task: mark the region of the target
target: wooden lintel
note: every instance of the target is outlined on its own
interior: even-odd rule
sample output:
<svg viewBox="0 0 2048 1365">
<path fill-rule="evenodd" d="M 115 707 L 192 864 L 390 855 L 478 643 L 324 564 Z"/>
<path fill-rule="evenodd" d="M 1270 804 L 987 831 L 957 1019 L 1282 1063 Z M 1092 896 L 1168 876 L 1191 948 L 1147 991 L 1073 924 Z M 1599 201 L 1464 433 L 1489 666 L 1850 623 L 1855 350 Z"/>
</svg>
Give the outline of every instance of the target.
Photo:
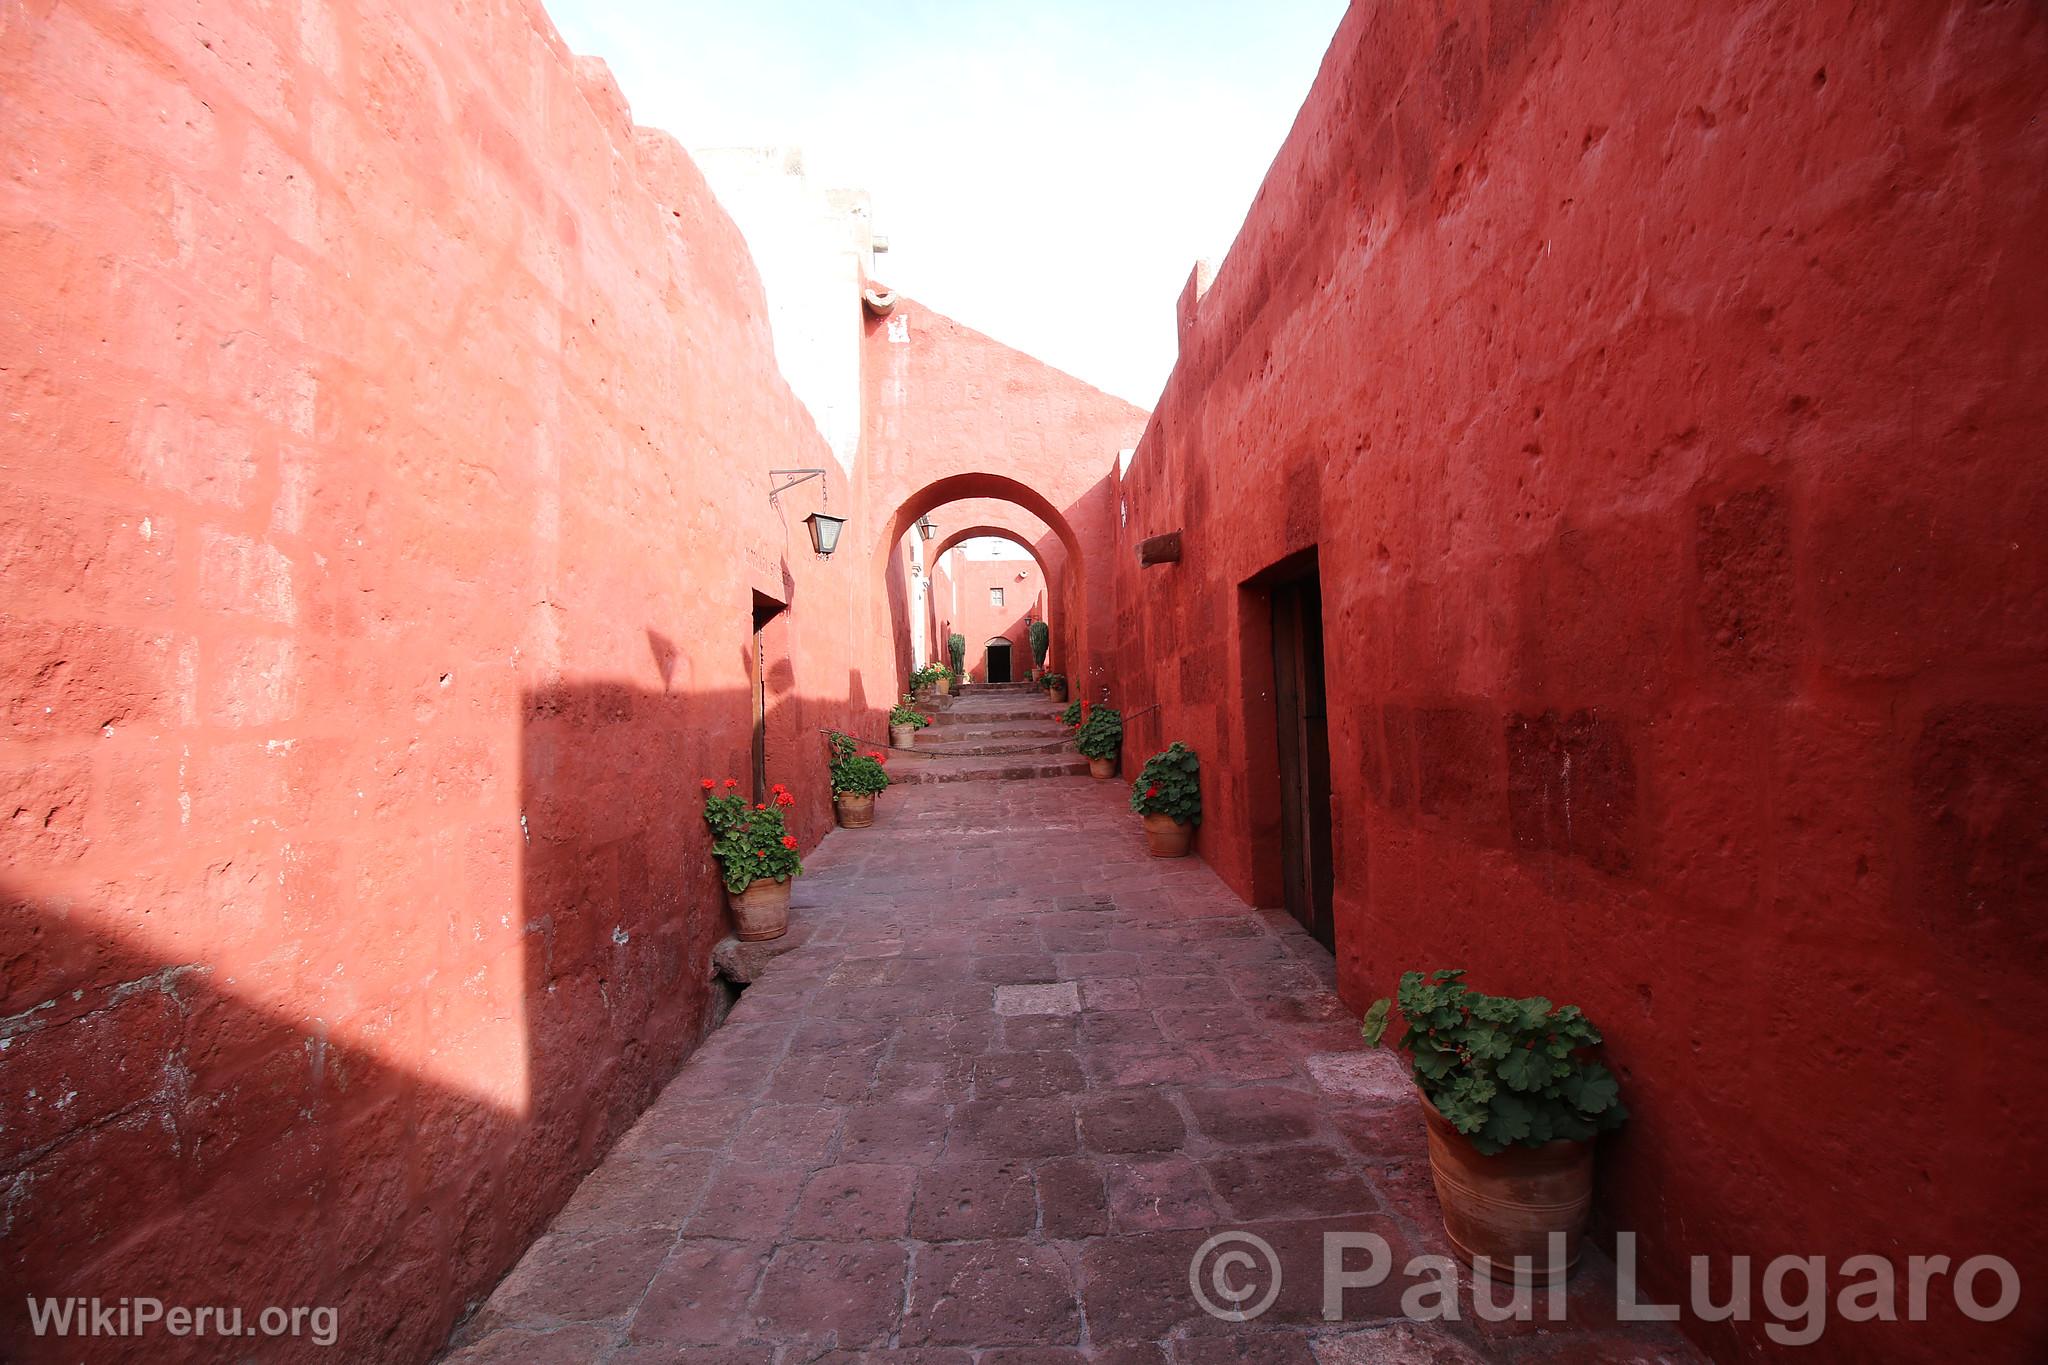
<svg viewBox="0 0 2048 1365">
<path fill-rule="evenodd" d="M 1182 532 L 1178 530 L 1145 539 L 1138 546 L 1138 559 L 1141 566 L 1149 566 L 1154 564 L 1179 562 L 1182 556 Z"/>
</svg>

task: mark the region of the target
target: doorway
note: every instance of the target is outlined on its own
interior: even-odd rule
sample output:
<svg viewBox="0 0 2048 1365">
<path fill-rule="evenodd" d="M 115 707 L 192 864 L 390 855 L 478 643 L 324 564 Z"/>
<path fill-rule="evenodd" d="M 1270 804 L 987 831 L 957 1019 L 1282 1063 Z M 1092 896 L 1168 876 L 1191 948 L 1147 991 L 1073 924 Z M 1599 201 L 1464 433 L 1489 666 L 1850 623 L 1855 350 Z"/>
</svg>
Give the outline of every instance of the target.
<svg viewBox="0 0 2048 1365">
<path fill-rule="evenodd" d="M 988 641 L 985 647 L 985 680 L 989 683 L 1006 683 L 1012 681 L 1011 662 L 1011 643 L 1006 639 L 999 638 Z"/>
<path fill-rule="evenodd" d="M 1333 889 L 1330 770 L 1319 575 L 1312 562 L 1305 573 L 1270 584 L 1272 651 L 1280 789 L 1282 880 L 1285 907 L 1312 936 L 1334 952 Z"/>
<path fill-rule="evenodd" d="M 754 799 L 758 803 L 767 801 L 768 719 L 768 690 L 771 648 L 770 636 L 773 626 L 786 610 L 786 605 L 756 591 L 752 595 L 753 635 L 751 645 L 751 672 L 750 685 L 752 717 L 751 759 Z"/>
</svg>

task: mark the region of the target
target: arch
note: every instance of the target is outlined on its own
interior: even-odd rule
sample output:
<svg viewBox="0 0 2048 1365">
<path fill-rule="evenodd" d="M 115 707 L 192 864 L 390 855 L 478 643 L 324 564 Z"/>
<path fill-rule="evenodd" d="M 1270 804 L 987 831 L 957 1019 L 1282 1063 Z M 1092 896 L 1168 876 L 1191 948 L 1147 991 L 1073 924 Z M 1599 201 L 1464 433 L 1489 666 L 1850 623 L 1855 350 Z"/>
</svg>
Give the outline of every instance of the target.
<svg viewBox="0 0 2048 1365">
<path fill-rule="evenodd" d="M 980 525 L 959 530 L 939 541 L 936 548 L 931 551 L 928 562 L 933 563 L 966 540 L 980 538 L 991 538 L 1003 540 L 1024 549 L 1039 569 L 1041 580 L 1047 584 L 1049 592 L 1053 581 L 1051 570 L 1037 548 L 1016 531 L 991 525 Z"/>
<path fill-rule="evenodd" d="M 990 473 L 962 473 L 933 481 L 910 495 L 897 507 L 887 530 L 877 543 L 877 560 L 885 566 L 890 553 L 918 518 L 945 503 L 975 498 L 988 498 L 1011 503 L 1037 516 L 1059 538 L 1077 572 L 1083 571 L 1080 541 L 1060 510 L 1036 489 L 1006 476 Z"/>
<path fill-rule="evenodd" d="M 1063 512 L 1035 488 L 1007 476 L 983 471 L 950 475 L 925 484 L 898 505 L 874 548 L 875 571 L 886 582 L 892 582 L 892 558 L 918 518 L 947 503 L 979 498 L 1011 503 L 1038 518 L 1059 541 L 1066 556 L 1056 593 L 1051 573 L 1034 546 L 1023 542 L 1017 532 L 995 527 L 981 527 L 952 532 L 942 544 L 947 551 L 976 531 L 1020 544 L 1037 564 L 1046 587 L 1047 619 L 1055 626 L 1054 649 L 1059 659 L 1073 659 L 1089 636 L 1087 617 L 1087 566 L 1080 541 Z M 888 599 L 891 613 L 890 638 L 906 640 L 899 657 L 899 671 L 908 674 L 908 607 L 893 593 Z"/>
</svg>

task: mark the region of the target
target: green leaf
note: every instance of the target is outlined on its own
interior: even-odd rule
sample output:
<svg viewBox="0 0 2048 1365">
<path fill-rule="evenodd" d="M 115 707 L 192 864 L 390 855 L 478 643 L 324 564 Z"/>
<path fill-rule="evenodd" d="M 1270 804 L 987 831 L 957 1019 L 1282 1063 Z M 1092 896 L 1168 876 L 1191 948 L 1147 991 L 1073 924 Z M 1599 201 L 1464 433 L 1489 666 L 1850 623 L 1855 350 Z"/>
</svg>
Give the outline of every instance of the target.
<svg viewBox="0 0 2048 1365">
<path fill-rule="evenodd" d="M 1418 1049 L 1414 1055 L 1414 1066 L 1417 1073 L 1432 1079 L 1441 1079 L 1449 1075 L 1457 1061 L 1456 1056 L 1431 1049 Z"/>
<path fill-rule="evenodd" d="M 1503 1094 L 1495 1097 L 1491 1105 L 1488 1119 L 1483 1130 L 1488 1139 L 1504 1146 L 1528 1138 L 1531 1134 L 1531 1112 L 1528 1106 L 1511 1095 Z"/>
<path fill-rule="evenodd" d="M 1497 1065 L 1496 1072 L 1504 1083 L 1519 1091 L 1539 1091 L 1552 1077 L 1550 1059 L 1531 1049 L 1514 1049 Z"/>
<path fill-rule="evenodd" d="M 1362 1022 L 1361 1031 L 1369 1046 L 1380 1046 L 1388 1023 L 1392 1001 L 1387 998 L 1381 998 L 1373 1003 L 1366 1013 Z"/>
<path fill-rule="evenodd" d="M 1589 1115 L 1602 1113 L 1616 1105 L 1619 1100 L 1619 1084 L 1605 1067 L 1596 1063 L 1588 1065 L 1584 1070 L 1566 1076 L 1561 1087 L 1564 1098 L 1580 1112 Z"/>
</svg>

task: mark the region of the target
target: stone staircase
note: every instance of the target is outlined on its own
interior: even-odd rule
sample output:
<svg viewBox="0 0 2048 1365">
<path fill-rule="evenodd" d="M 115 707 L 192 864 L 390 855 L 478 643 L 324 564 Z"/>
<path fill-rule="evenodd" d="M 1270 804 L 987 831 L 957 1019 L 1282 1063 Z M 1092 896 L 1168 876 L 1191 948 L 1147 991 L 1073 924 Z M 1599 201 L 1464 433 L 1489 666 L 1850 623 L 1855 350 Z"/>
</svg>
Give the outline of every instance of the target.
<svg viewBox="0 0 2048 1365">
<path fill-rule="evenodd" d="M 1088 764 L 1073 747 L 1072 731 L 1056 719 L 1062 707 L 1048 701 L 1043 691 L 1026 683 L 967 685 L 957 697 L 920 702 L 935 723 L 919 732 L 910 749 L 892 749 L 889 773 L 893 784 L 1033 778 L 1086 775 Z"/>
</svg>

